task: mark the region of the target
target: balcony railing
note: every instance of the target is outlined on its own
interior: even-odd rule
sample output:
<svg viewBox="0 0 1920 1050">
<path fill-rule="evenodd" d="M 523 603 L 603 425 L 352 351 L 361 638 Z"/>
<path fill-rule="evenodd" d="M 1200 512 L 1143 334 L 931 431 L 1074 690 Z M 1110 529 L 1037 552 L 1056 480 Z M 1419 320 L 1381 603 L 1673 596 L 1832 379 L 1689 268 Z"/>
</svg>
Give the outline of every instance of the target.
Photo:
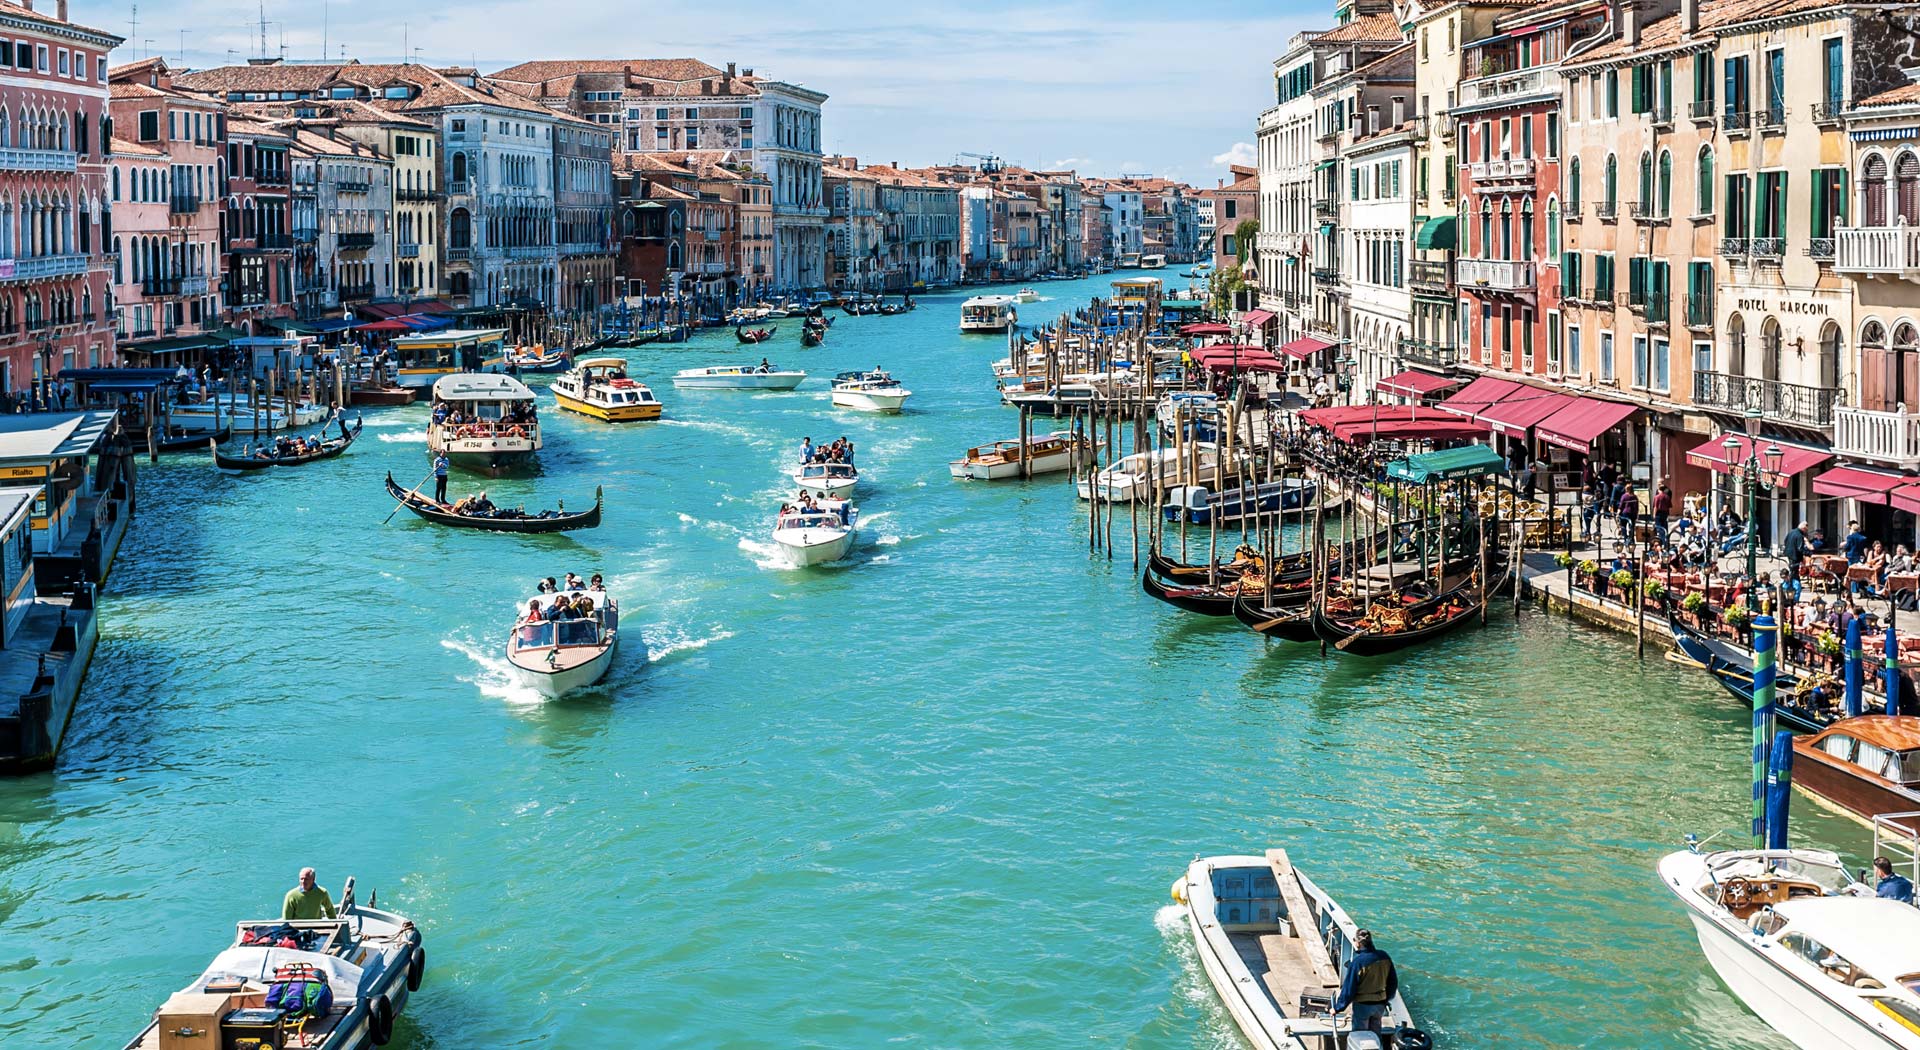
<svg viewBox="0 0 1920 1050">
<path fill-rule="evenodd" d="M 449 260 L 468 260 L 471 256 L 472 248 L 459 245 L 458 247 L 448 247 L 446 250 L 446 255 Z"/>
<path fill-rule="evenodd" d="M 1527 96 L 1558 97 L 1561 89 L 1561 77 L 1558 69 L 1550 67 L 1535 67 L 1526 69 L 1488 75 L 1462 81 L 1460 89 L 1461 105 L 1472 105 L 1503 100 L 1512 101 Z"/>
<path fill-rule="evenodd" d="M 200 196 L 193 194 L 174 194 L 169 198 L 170 212 L 176 214 L 189 214 L 197 211 L 201 204 Z"/>
<path fill-rule="evenodd" d="M 1410 268 L 1410 277 L 1412 284 L 1417 285 L 1444 287 L 1449 284 L 1450 271 L 1447 262 L 1437 260 L 1413 259 Z"/>
<path fill-rule="evenodd" d="M 1711 122 L 1714 116 L 1715 104 L 1712 99 L 1695 99 L 1689 105 L 1689 118 L 1696 121 Z"/>
<path fill-rule="evenodd" d="M 339 289 L 339 297 L 341 301 L 365 300 L 373 298 L 374 286 L 368 283 L 355 285 L 342 285 Z"/>
<path fill-rule="evenodd" d="M 431 189 L 403 188 L 395 191 L 395 196 L 398 201 L 405 202 L 430 202 L 438 199 L 440 195 L 437 191 Z"/>
<path fill-rule="evenodd" d="M 365 194 L 370 192 L 372 187 L 371 183 L 367 181 L 351 180 L 336 181 L 336 190 L 340 193 L 350 193 Z"/>
<path fill-rule="evenodd" d="M 1920 272 L 1920 227 L 1879 227 L 1845 228 L 1837 230 L 1837 269 L 1844 272 L 1898 276 Z"/>
<path fill-rule="evenodd" d="M 1601 221 L 1606 222 L 1614 221 L 1617 216 L 1617 204 L 1612 202 L 1599 202 L 1595 208 L 1596 217 Z"/>
<path fill-rule="evenodd" d="M 369 232 L 351 232 L 337 234 L 337 242 L 340 250 L 363 250 L 370 249 L 374 244 L 376 234 Z"/>
<path fill-rule="evenodd" d="M 1722 113 L 1722 127 L 1728 134 L 1746 134 L 1750 129 L 1752 121 L 1752 115 L 1746 110 L 1727 110 Z"/>
<path fill-rule="evenodd" d="M 263 234 L 256 239 L 256 246 L 262 250 L 289 250 L 292 246 L 291 238 L 286 234 Z"/>
<path fill-rule="evenodd" d="M 396 253 L 398 257 L 405 258 L 417 258 L 420 253 L 420 245 L 416 243 L 401 243 L 396 246 Z"/>
<path fill-rule="evenodd" d="M 1893 411 L 1861 409 L 1838 406 L 1834 412 L 1833 450 L 1843 457 L 1856 457 L 1912 469 L 1920 466 L 1920 413 L 1909 413 L 1903 406 Z"/>
<path fill-rule="evenodd" d="M 1714 306 L 1713 293 L 1710 288 L 1703 288 L 1687 293 L 1686 322 L 1690 328 L 1711 328 L 1714 324 Z"/>
<path fill-rule="evenodd" d="M 283 170 L 264 170 L 257 172 L 254 176 L 254 181 L 257 186 L 266 187 L 286 186 L 288 182 L 287 171 Z"/>
<path fill-rule="evenodd" d="M 1632 202 L 1629 206 L 1630 215 L 1633 221 L 1640 224 L 1651 225 L 1665 224 L 1669 219 L 1665 214 L 1656 214 L 1649 202 Z"/>
<path fill-rule="evenodd" d="M 1844 101 L 1828 99 L 1815 104 L 1813 108 L 1813 119 L 1816 124 L 1827 124 L 1838 123 L 1847 105 Z"/>
<path fill-rule="evenodd" d="M 148 298 L 167 297 L 181 294 L 181 279 L 176 277 L 150 277 L 141 280 L 141 292 L 143 296 Z"/>
<path fill-rule="evenodd" d="M 32 280 L 77 275 L 85 272 L 89 264 L 89 256 L 82 254 L 61 254 L 9 260 L 0 259 L 0 281 Z"/>
<path fill-rule="evenodd" d="M 1337 214 L 1337 203 L 1333 201 L 1324 199 L 1316 199 L 1313 203 L 1313 211 L 1316 218 L 1334 218 Z"/>
<path fill-rule="evenodd" d="M 73 151 L 5 148 L 0 150 L 0 170 L 73 172 L 77 167 L 77 154 Z"/>
<path fill-rule="evenodd" d="M 1785 129 L 1787 110 L 1784 105 L 1774 105 L 1755 113 L 1756 123 L 1764 134 L 1774 134 L 1783 133 Z"/>
<path fill-rule="evenodd" d="M 1452 367 L 1459 362 L 1459 349 L 1451 345 L 1407 338 L 1401 338 L 1398 342 L 1399 353 L 1404 362 L 1416 364 L 1423 364 L 1433 367 Z"/>
<path fill-rule="evenodd" d="M 1777 237 L 1752 238 L 1748 243 L 1750 255 L 1759 260 L 1777 262 L 1785 256 L 1785 238 Z"/>
<path fill-rule="evenodd" d="M 1718 245 L 1718 254 L 1725 258 L 1743 262 L 1750 253 L 1751 240 L 1744 238 L 1722 238 Z"/>
<path fill-rule="evenodd" d="M 1517 260 L 1459 259 L 1455 265 L 1456 282 L 1462 286 L 1475 286 L 1514 291 L 1531 289 L 1534 285 L 1532 261 Z"/>
<path fill-rule="evenodd" d="M 209 287 L 209 279 L 205 274 L 180 277 L 180 294 L 194 296 L 207 294 Z"/>
<path fill-rule="evenodd" d="M 1836 239 L 1832 237 L 1814 237 L 1809 239 L 1808 245 L 1805 251 L 1806 256 L 1816 261 L 1830 263 L 1834 261 L 1836 254 Z"/>
<path fill-rule="evenodd" d="M 1664 325 L 1668 323 L 1670 314 L 1670 302 L 1668 297 L 1660 295 L 1649 295 L 1641 305 L 1641 309 L 1645 322 L 1650 325 Z"/>
<path fill-rule="evenodd" d="M 1791 425 L 1818 428 L 1832 427 L 1841 392 L 1838 387 L 1816 387 L 1709 371 L 1694 373 L 1693 404 L 1705 408 L 1745 412 L 1758 410 L 1764 418 Z"/>
</svg>

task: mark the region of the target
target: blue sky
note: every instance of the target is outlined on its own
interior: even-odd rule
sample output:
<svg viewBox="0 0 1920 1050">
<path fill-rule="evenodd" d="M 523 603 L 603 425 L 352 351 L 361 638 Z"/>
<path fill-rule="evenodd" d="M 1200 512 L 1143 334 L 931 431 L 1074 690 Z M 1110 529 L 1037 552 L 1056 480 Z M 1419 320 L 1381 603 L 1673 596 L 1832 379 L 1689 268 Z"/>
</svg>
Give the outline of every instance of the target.
<svg viewBox="0 0 1920 1050">
<path fill-rule="evenodd" d="M 722 66 L 726 61 L 830 93 L 825 146 L 873 162 L 942 163 L 961 151 L 992 153 L 1031 167 L 1064 165 L 1097 175 L 1148 172 L 1211 187 L 1237 144 L 1252 143 L 1255 117 L 1271 96 L 1271 64 L 1293 33 L 1328 19 L 1330 4 L 1298 8 L 1203 0 L 1177 4 L 1116 0 L 1107 3 L 930 5 L 828 0 L 805 5 L 749 0 L 720 4 L 624 3 L 614 0 L 425 0 L 411 4 L 380 0 L 268 0 L 269 51 L 303 59 L 345 53 L 363 61 L 399 61 L 413 47 L 419 60 L 439 64 L 478 62 L 483 72 L 535 57 L 696 57 Z M 115 62 L 157 52 L 177 63 L 182 53 L 193 68 L 241 60 L 259 53 L 259 7 L 247 0 L 158 0 L 139 4 L 138 31 L 129 32 L 129 6 L 73 0 L 74 20 L 130 37 Z"/>
</svg>

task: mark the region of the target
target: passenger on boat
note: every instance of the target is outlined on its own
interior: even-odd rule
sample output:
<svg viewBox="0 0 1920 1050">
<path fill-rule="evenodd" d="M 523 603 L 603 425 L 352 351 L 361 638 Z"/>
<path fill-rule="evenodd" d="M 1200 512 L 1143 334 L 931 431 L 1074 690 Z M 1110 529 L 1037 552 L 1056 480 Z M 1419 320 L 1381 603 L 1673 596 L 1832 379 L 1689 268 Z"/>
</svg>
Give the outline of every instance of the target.
<svg viewBox="0 0 1920 1050">
<path fill-rule="evenodd" d="M 768 359 L 764 357 L 759 367 L 760 374 L 767 374 L 772 373 L 773 369 Z"/>
<path fill-rule="evenodd" d="M 526 615 L 522 622 L 528 624 L 541 622 L 544 618 L 538 599 L 530 599 Z"/>
<path fill-rule="evenodd" d="M 1350 1006 L 1352 1010 L 1351 1029 L 1379 1032 L 1391 1001 L 1397 990 L 1397 972 L 1389 954 L 1374 947 L 1370 930 L 1362 929 L 1355 934 L 1355 953 L 1347 965 L 1340 990 L 1331 1008 L 1336 1015 Z"/>
<path fill-rule="evenodd" d="M 814 462 L 814 457 L 815 451 L 810 437 L 803 437 L 803 441 L 800 453 L 800 463 L 805 464 Z"/>
<path fill-rule="evenodd" d="M 552 601 L 547 611 L 547 619 L 555 621 L 569 618 L 572 614 L 571 600 L 567 594 L 560 594 Z"/>
<path fill-rule="evenodd" d="M 435 424 L 443 424 L 447 422 L 449 417 L 449 413 L 446 404 L 443 402 L 435 404 L 432 410 L 432 422 Z"/>
<path fill-rule="evenodd" d="M 551 577 L 546 577 L 540 581 L 537 588 L 538 593 L 545 594 L 555 593 L 558 589 L 555 578 Z"/>
<path fill-rule="evenodd" d="M 588 590 L 594 592 L 604 592 L 605 590 L 601 574 L 595 573 L 591 578 Z"/>
<path fill-rule="evenodd" d="M 283 920 L 311 920 L 336 917 L 335 907 L 327 890 L 316 885 L 317 874 L 313 867 L 304 867 L 299 873 L 297 886 L 286 894 L 283 903 Z"/>
<path fill-rule="evenodd" d="M 576 591 L 584 589 L 582 580 L 576 573 L 568 572 L 565 576 L 565 581 L 566 589 L 570 591 Z"/>
<path fill-rule="evenodd" d="M 1887 857 L 1882 856 L 1874 858 L 1873 867 L 1877 878 L 1876 887 L 1876 896 L 1902 902 L 1910 905 L 1914 904 L 1914 887 L 1912 881 L 1894 872 L 1891 862 Z"/>
</svg>

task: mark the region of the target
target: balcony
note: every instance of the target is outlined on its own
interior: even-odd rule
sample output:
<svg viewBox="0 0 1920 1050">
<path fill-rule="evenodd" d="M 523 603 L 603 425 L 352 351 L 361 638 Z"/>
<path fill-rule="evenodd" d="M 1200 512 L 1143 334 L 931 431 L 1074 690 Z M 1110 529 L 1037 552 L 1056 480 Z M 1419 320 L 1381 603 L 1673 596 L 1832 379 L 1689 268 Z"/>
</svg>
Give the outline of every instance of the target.
<svg viewBox="0 0 1920 1050">
<path fill-rule="evenodd" d="M 337 238 L 338 247 L 344 251 L 360 251 L 367 250 L 373 247 L 376 234 L 369 232 L 338 233 Z"/>
<path fill-rule="evenodd" d="M 1670 300 L 1665 296 L 1650 296 L 1640 305 L 1639 309 L 1646 323 L 1651 326 L 1663 326 L 1668 324 L 1670 313 Z"/>
<path fill-rule="evenodd" d="M 403 188 L 395 191 L 396 200 L 402 202 L 430 202 L 439 199 L 440 195 L 437 191 L 429 189 Z"/>
<path fill-rule="evenodd" d="M 190 214 L 196 212 L 201 204 L 200 196 L 193 194 L 175 194 L 171 195 L 169 202 L 170 212 L 174 214 Z"/>
<path fill-rule="evenodd" d="M 1456 365 L 1459 359 L 1459 350 L 1455 346 L 1401 337 L 1398 341 L 1399 356 L 1408 364 L 1422 364 L 1431 367 L 1450 368 Z"/>
<path fill-rule="evenodd" d="M 1847 107 L 1845 101 L 1829 99 L 1815 104 L 1813 108 L 1813 122 L 1818 125 L 1828 125 L 1840 123 L 1842 113 Z"/>
<path fill-rule="evenodd" d="M 1689 328 L 1704 329 L 1712 329 L 1715 321 L 1713 293 L 1711 289 L 1700 289 L 1687 293 L 1686 299 L 1686 323 Z"/>
<path fill-rule="evenodd" d="M 1854 457 L 1911 469 L 1920 468 L 1920 413 L 1910 413 L 1902 407 L 1892 411 L 1862 409 L 1837 406 L 1834 412 L 1833 450 L 1842 457 Z"/>
<path fill-rule="evenodd" d="M 1920 227 L 1902 227 L 1877 227 L 1845 228 L 1837 230 L 1837 269 L 1843 272 L 1879 276 L 1913 276 L 1920 273 Z"/>
<path fill-rule="evenodd" d="M 1755 120 L 1762 134 L 1784 134 L 1787 111 L 1785 105 L 1775 105 L 1755 113 Z"/>
<path fill-rule="evenodd" d="M 354 285 L 342 285 L 338 292 L 340 301 L 364 301 L 372 298 L 374 294 L 374 287 L 371 283 Z"/>
<path fill-rule="evenodd" d="M 1836 239 L 1832 237 L 1814 237 L 1809 239 L 1808 245 L 1805 251 L 1807 257 L 1817 262 L 1830 264 L 1834 262 L 1836 254 Z"/>
<path fill-rule="evenodd" d="M 1449 285 L 1450 269 L 1445 261 L 1435 260 L 1413 259 L 1410 266 L 1410 281 L 1416 288 L 1420 286 L 1443 289 Z"/>
<path fill-rule="evenodd" d="M 1752 238 L 1748 243 L 1749 253 L 1756 261 L 1778 265 L 1785 253 L 1785 238 L 1777 237 Z"/>
<path fill-rule="evenodd" d="M 292 246 L 292 242 L 289 236 L 285 234 L 263 234 L 257 238 L 256 247 L 261 250 L 289 250 Z"/>
<path fill-rule="evenodd" d="M 1512 260 L 1460 259 L 1455 262 L 1456 281 L 1461 287 L 1472 286 L 1508 291 L 1532 290 L 1534 286 L 1533 265 L 1531 261 Z"/>
<path fill-rule="evenodd" d="M 1460 87 L 1460 105 L 1464 107 L 1499 102 L 1516 102 L 1529 97 L 1537 96 L 1543 99 L 1557 98 L 1561 92 L 1561 77 L 1558 69 L 1553 67 L 1535 67 L 1526 69 L 1488 75 L 1462 81 Z"/>
<path fill-rule="evenodd" d="M 472 248 L 464 246 L 457 247 L 448 247 L 446 250 L 446 256 L 449 261 L 465 261 L 471 258 Z"/>
<path fill-rule="evenodd" d="M 1310 274 L 1315 282 L 1326 284 L 1334 283 L 1340 280 L 1340 276 L 1335 268 L 1324 266 L 1311 268 Z"/>
<path fill-rule="evenodd" d="M 180 286 L 180 294 L 188 296 L 197 296 L 207 294 L 209 289 L 209 278 L 205 275 L 194 275 L 179 278 Z"/>
<path fill-rule="evenodd" d="M 295 241 L 307 243 L 312 243 L 317 239 L 318 229 L 311 227 L 295 227 L 292 231 L 292 236 Z"/>
<path fill-rule="evenodd" d="M 77 154 L 73 151 L 5 148 L 0 150 L 0 170 L 15 171 L 31 171 L 74 172 L 77 167 Z"/>
<path fill-rule="evenodd" d="M 10 260 L 0 259 L 0 281 L 33 280 L 77 275 L 86 272 L 89 262 L 88 256 L 81 254 L 60 254 Z"/>
<path fill-rule="evenodd" d="M 1670 101 L 1655 109 L 1649 114 L 1652 125 L 1657 128 L 1671 128 L 1674 121 L 1673 112 Z"/>
<path fill-rule="evenodd" d="M 286 170 L 263 170 L 256 173 L 253 178 L 257 187 L 285 187 L 288 183 L 288 176 Z"/>
<path fill-rule="evenodd" d="M 1536 170 L 1536 160 L 1532 157 L 1505 156 L 1482 161 L 1472 162 L 1469 166 L 1469 174 L 1477 181 L 1517 178 L 1531 178 Z"/>
<path fill-rule="evenodd" d="M 1315 217 L 1321 219 L 1334 219 L 1337 215 L 1337 203 L 1331 200 L 1323 199 L 1316 199 L 1313 203 L 1313 212 Z"/>
<path fill-rule="evenodd" d="M 370 182 L 354 180 L 344 180 L 336 182 L 336 192 L 341 193 L 368 194 L 372 187 Z"/>
<path fill-rule="evenodd" d="M 1668 221 L 1668 216 L 1661 214 L 1654 214 L 1650 204 L 1645 202 L 1634 202 L 1629 205 L 1630 216 L 1635 223 L 1645 225 L 1665 225 Z"/>
<path fill-rule="evenodd" d="M 1722 113 L 1722 128 L 1728 135 L 1746 135 L 1750 130 L 1753 115 L 1744 110 L 1729 110 Z"/>
<path fill-rule="evenodd" d="M 411 244 L 407 243 L 403 243 L 396 245 L 396 250 L 397 257 L 404 258 L 417 258 L 420 253 L 420 245 L 416 243 Z"/>
<path fill-rule="evenodd" d="M 141 280 L 141 293 L 143 297 L 150 298 L 172 297 L 181 293 L 181 279 L 176 277 L 150 277 Z"/>
<path fill-rule="evenodd" d="M 1824 429 L 1834 426 L 1835 412 L 1841 393 L 1838 387 L 1814 387 L 1724 373 L 1707 371 L 1694 373 L 1693 403 L 1699 407 L 1743 414 L 1757 409 L 1765 419 L 1789 425 Z"/>
<path fill-rule="evenodd" d="M 1713 121 L 1715 106 L 1714 100 L 1709 99 L 1696 99 L 1689 104 L 1689 116 L 1693 121 L 1709 123 Z"/>
<path fill-rule="evenodd" d="M 1596 218 L 1604 222 L 1613 222 L 1617 216 L 1617 204 L 1613 202 L 1602 202 L 1597 204 L 1595 208 Z"/>
<path fill-rule="evenodd" d="M 1751 240 L 1746 238 L 1723 238 L 1718 244 L 1718 253 L 1721 257 L 1738 262 L 1744 262 L 1750 253 Z"/>
</svg>

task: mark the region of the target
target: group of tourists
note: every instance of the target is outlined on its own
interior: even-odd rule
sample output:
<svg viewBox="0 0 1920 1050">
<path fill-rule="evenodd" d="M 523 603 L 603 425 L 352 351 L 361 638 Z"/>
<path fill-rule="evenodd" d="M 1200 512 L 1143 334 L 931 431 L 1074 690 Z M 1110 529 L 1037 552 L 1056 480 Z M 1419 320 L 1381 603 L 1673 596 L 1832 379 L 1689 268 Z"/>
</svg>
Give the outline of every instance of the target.
<svg viewBox="0 0 1920 1050">
<path fill-rule="evenodd" d="M 601 574 L 595 572 L 589 581 L 584 581 L 576 574 L 568 572 L 561 582 L 549 576 L 538 582 L 537 590 L 540 595 L 553 595 L 544 608 L 540 598 L 529 599 L 527 608 L 519 623 L 522 644 L 548 645 L 549 637 L 540 627 L 544 624 L 558 625 L 559 632 L 551 637 L 554 644 L 593 644 L 599 635 L 591 627 L 615 607 L 612 599 L 607 595 Z"/>
<path fill-rule="evenodd" d="M 514 402 L 497 420 L 484 420 L 474 413 L 463 411 L 444 402 L 436 402 L 432 410 L 432 423 L 452 428 L 457 436 L 478 436 L 498 432 L 523 435 L 526 428 L 537 422 L 537 408 L 532 401 Z"/>
<path fill-rule="evenodd" d="M 854 444 L 843 435 L 829 444 L 815 447 L 810 437 L 805 437 L 800 451 L 800 463 L 805 464 L 842 463 L 850 466 L 854 465 Z"/>
<path fill-rule="evenodd" d="M 283 435 L 276 438 L 271 445 L 264 445 L 253 451 L 251 458 L 263 461 L 297 457 L 315 454 L 323 450 L 323 443 L 320 437 L 316 434 L 304 437 Z"/>
<path fill-rule="evenodd" d="M 792 503 L 781 503 L 777 516 L 777 520 L 794 514 L 839 513 L 847 501 L 815 496 L 811 491 L 801 488 Z"/>
</svg>

